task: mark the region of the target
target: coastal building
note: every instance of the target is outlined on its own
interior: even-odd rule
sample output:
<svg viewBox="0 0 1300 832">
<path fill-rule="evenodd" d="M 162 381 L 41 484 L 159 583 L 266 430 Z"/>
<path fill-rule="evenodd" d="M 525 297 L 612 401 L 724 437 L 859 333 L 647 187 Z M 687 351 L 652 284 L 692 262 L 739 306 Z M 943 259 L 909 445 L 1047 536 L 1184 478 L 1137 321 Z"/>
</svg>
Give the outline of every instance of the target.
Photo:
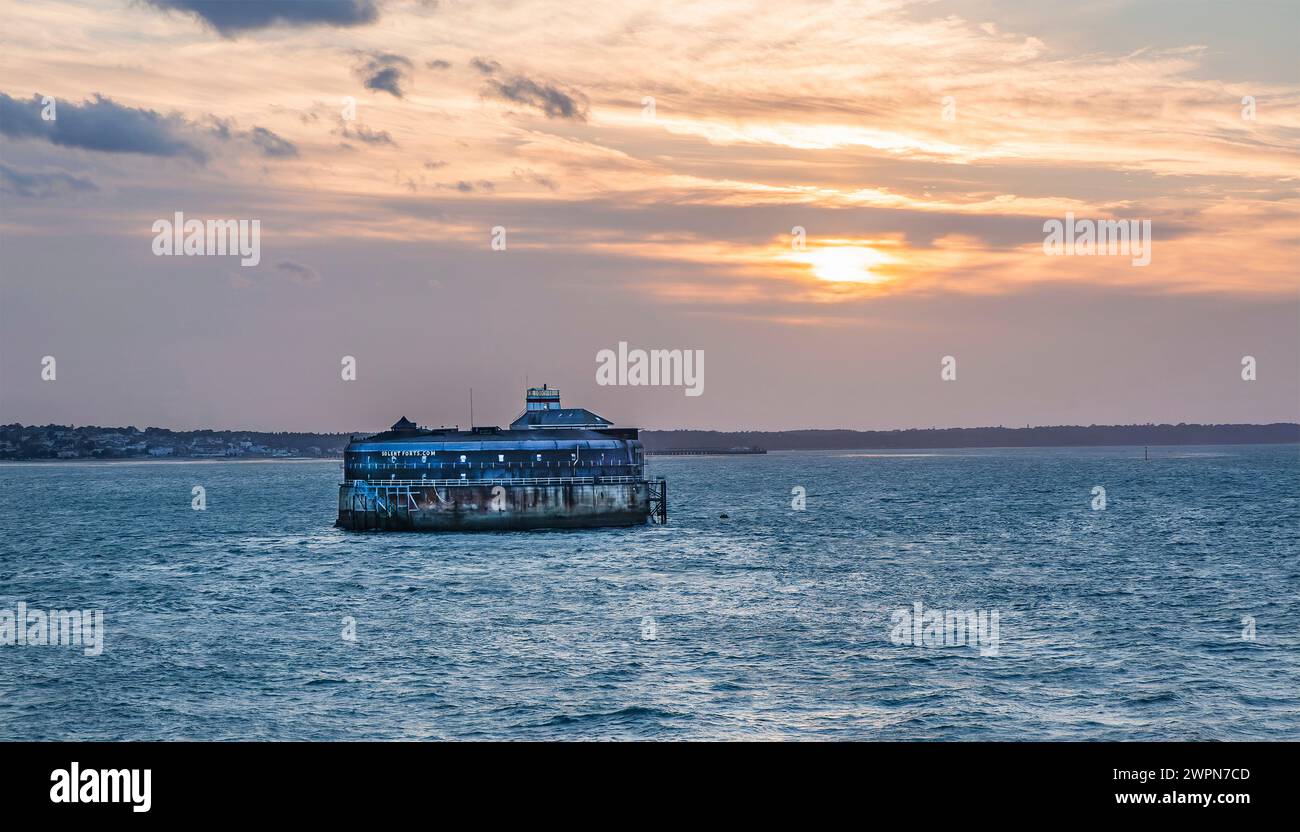
<svg viewBox="0 0 1300 832">
<path fill-rule="evenodd" d="M 644 453 L 637 428 L 621 428 L 584 408 L 562 408 L 559 391 L 545 385 L 527 389 L 525 409 L 508 428 L 471 426 L 466 432 L 455 428 L 424 429 L 404 417 L 383 433 L 353 439 L 344 451 L 344 482 L 340 485 L 338 526 L 349 529 L 486 530 L 639 525 L 651 520 L 666 521 L 666 482 L 644 477 Z"/>
</svg>

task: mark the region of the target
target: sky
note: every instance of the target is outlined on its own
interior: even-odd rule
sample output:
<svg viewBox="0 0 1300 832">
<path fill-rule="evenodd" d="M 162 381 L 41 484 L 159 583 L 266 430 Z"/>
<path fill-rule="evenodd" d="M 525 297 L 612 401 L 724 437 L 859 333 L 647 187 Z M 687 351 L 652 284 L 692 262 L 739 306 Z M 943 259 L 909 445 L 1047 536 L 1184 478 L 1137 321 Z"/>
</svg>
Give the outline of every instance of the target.
<svg viewBox="0 0 1300 832">
<path fill-rule="evenodd" d="M 783 3 L 624 0 L 602 4 L 372 0 L 213 2 L 199 0 L 0 1 L 0 422 L 318 431 L 379 430 L 404 415 L 424 425 L 468 425 L 471 388 L 476 424 L 506 424 L 520 412 L 526 383 L 559 386 L 566 405 L 587 407 L 623 426 L 706 429 L 893 428 L 1300 420 L 1300 6 L 1293 2 L 922 0 Z M 598 354 L 623 342 L 631 349 L 703 351 L 703 388 L 597 384 Z M 258 264 L 221 254 L 155 255 L 156 221 L 258 220 Z M 1150 223 L 1150 256 L 1047 252 L 1049 221 Z"/>
</svg>

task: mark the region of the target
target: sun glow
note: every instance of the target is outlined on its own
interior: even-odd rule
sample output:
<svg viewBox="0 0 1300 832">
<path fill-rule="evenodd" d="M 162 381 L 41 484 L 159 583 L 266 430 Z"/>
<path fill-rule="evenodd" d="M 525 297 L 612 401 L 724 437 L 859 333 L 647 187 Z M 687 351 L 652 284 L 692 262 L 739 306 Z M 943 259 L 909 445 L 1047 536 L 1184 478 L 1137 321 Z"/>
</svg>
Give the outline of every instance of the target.
<svg viewBox="0 0 1300 832">
<path fill-rule="evenodd" d="M 888 278 L 872 269 L 895 262 L 892 257 L 869 247 L 852 245 L 845 245 L 810 249 L 796 254 L 793 259 L 808 265 L 817 278 L 826 282 L 847 283 L 880 283 Z"/>
</svg>

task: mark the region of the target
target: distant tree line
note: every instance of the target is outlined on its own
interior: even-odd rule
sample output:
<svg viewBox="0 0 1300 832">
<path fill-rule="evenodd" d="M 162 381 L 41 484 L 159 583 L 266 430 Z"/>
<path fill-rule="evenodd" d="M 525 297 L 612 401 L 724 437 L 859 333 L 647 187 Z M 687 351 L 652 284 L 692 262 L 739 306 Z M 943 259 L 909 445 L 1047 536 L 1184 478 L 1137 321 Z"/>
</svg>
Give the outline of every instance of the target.
<svg viewBox="0 0 1300 832">
<path fill-rule="evenodd" d="M 1275 444 L 1300 443 L 1300 423 L 1202 425 L 1181 424 L 1114 425 L 908 429 L 885 431 L 819 430 L 721 432 L 688 430 L 644 430 L 640 436 L 648 450 L 695 448 L 720 449 L 748 446 L 776 450 L 914 449 L 992 447 L 1043 447 L 1250 444 Z"/>
<path fill-rule="evenodd" d="M 640 434 L 647 450 L 761 448 L 768 450 L 919 449 L 991 447 L 1074 447 L 1300 443 L 1300 423 L 1276 423 L 1263 425 L 1238 424 L 1234 425 L 1171 424 L 906 429 L 885 431 L 817 430 L 723 432 L 687 430 L 645 430 Z M 185 457 L 339 457 L 352 434 L 204 430 L 176 431 L 160 428 L 119 427 L 0 424 L 0 459 L 108 459 L 156 456 Z"/>
</svg>

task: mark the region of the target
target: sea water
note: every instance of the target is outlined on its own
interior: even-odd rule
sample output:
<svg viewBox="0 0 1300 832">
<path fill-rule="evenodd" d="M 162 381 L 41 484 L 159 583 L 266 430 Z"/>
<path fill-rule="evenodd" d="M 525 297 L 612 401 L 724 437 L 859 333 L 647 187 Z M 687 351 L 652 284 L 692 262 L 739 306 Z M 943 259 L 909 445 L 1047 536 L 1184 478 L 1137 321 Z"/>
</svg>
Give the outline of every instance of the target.
<svg viewBox="0 0 1300 832">
<path fill-rule="evenodd" d="M 651 457 L 650 473 L 669 480 L 669 525 L 621 529 L 468 534 L 358 533 L 335 530 L 338 461 L 42 463 L 0 465 L 0 609 L 101 610 L 104 643 L 99 654 L 60 644 L 0 646 L 0 739 L 771 739 L 1002 740 L 1300 739 L 1300 450 L 1295 446 L 1226 446 L 1138 448 L 787 452 L 735 457 Z M 997 649 L 910 624 L 900 635 L 900 614 L 997 614 Z M 194 486 L 203 487 L 205 508 L 195 510 Z"/>
</svg>

